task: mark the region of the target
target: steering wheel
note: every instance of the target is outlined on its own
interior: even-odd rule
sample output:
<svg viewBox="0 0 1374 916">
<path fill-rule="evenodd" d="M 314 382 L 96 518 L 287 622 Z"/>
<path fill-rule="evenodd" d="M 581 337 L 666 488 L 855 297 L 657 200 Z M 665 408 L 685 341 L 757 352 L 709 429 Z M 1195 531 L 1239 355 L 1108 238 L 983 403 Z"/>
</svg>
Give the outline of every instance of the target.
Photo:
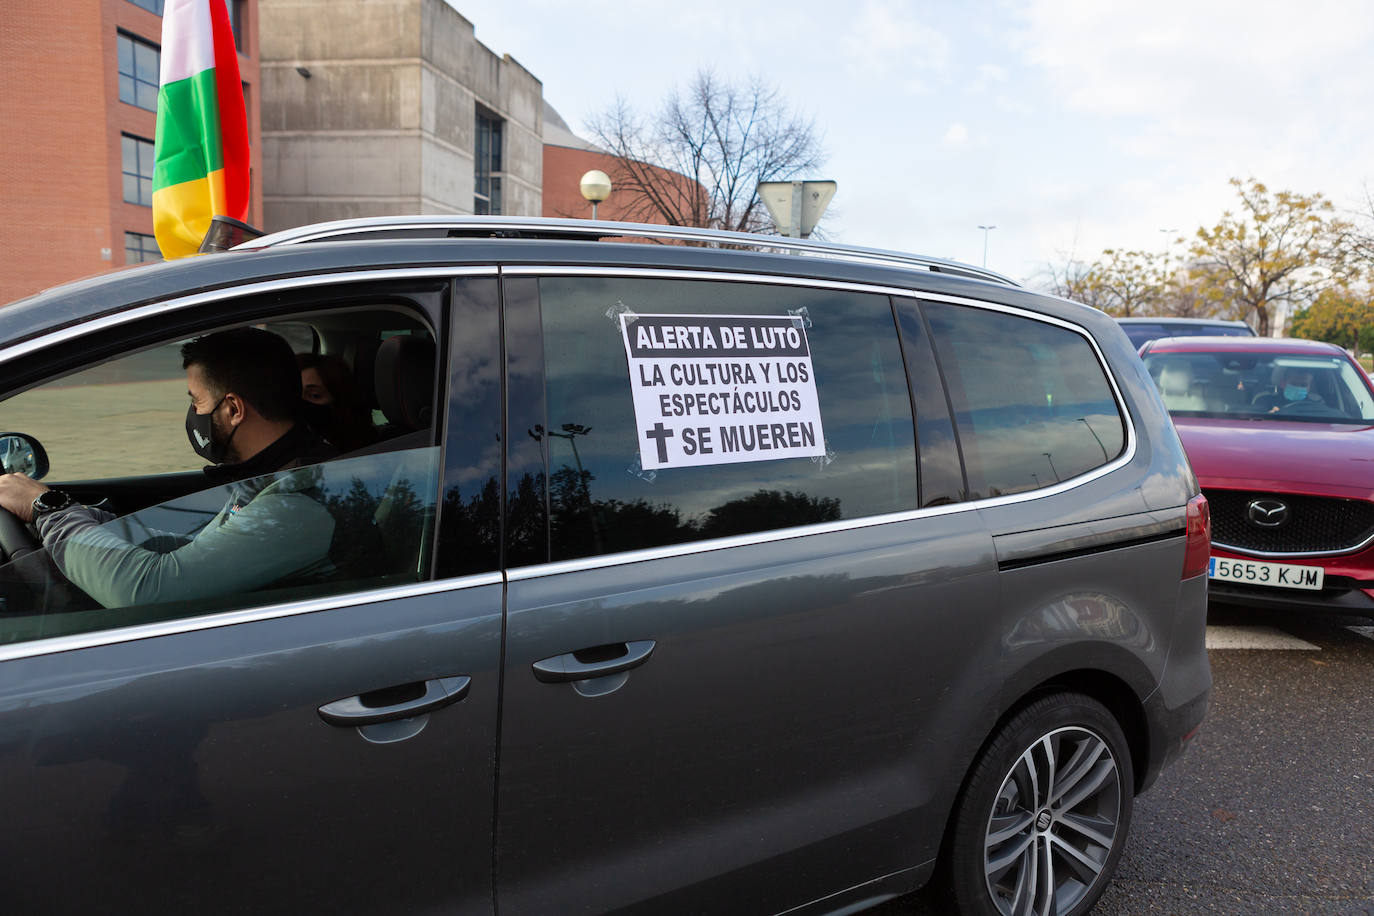
<svg viewBox="0 0 1374 916">
<path fill-rule="evenodd" d="M 7 509 L 0 508 L 0 554 L 6 563 L 12 562 L 42 548 L 41 543 L 27 524 Z"/>
<path fill-rule="evenodd" d="M 1278 414 L 1302 415 L 1318 417 L 1341 417 L 1341 413 L 1323 402 L 1306 399 L 1287 403 L 1280 407 Z"/>
</svg>

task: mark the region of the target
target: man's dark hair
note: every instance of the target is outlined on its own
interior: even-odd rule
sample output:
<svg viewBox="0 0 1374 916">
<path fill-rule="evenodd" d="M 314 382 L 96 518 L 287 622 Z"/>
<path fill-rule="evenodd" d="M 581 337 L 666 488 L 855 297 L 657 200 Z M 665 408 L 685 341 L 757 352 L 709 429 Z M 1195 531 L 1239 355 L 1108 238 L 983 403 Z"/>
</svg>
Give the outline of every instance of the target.
<svg viewBox="0 0 1374 916">
<path fill-rule="evenodd" d="M 238 328 L 202 336 L 181 347 L 183 369 L 198 366 L 216 399 L 230 393 L 238 395 L 265 419 L 275 421 L 296 419 L 300 408 L 301 390 L 300 374 L 293 350 L 284 339 L 270 332 L 254 328 Z"/>
</svg>

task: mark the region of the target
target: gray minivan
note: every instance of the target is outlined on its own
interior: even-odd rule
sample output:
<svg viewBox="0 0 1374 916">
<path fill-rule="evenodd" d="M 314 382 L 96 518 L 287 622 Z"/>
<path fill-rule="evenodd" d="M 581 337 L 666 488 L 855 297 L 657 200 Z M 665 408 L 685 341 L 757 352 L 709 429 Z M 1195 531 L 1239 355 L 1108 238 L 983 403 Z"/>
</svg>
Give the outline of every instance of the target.
<svg viewBox="0 0 1374 916">
<path fill-rule="evenodd" d="M 76 499 L 112 508 L 106 542 L 133 557 L 197 535 L 225 506 L 225 487 L 187 447 L 180 342 L 226 327 L 265 327 L 304 353 L 337 357 L 373 418 L 376 443 L 318 465 L 275 472 L 334 519 L 331 565 L 314 578 L 143 597 L 83 589 L 44 543 L 6 512 L 0 537 L 0 859 L 7 913 L 87 910 L 485 913 L 850 912 L 940 879 L 953 909 L 984 914 L 1087 912 L 1110 880 L 1128 831 L 1133 801 L 1182 750 L 1202 722 L 1211 680 L 1204 647 L 1208 513 L 1171 423 L 1126 334 L 1101 312 L 1027 291 L 979 267 L 818 242 L 583 221 L 419 216 L 325 224 L 265 237 L 233 251 L 83 280 L 0 309 L 0 457 Z"/>
</svg>

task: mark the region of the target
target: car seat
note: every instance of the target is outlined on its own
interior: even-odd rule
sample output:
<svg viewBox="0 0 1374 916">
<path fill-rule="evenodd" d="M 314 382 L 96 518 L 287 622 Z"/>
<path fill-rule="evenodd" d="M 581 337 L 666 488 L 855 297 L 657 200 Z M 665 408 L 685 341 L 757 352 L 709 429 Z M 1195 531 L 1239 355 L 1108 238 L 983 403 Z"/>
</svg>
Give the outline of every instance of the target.
<svg viewBox="0 0 1374 916">
<path fill-rule="evenodd" d="M 387 422 L 379 431 L 382 438 L 394 440 L 386 444 L 388 449 L 419 447 L 431 444 L 430 429 L 433 419 L 434 381 L 436 348 L 433 340 L 425 336 L 399 335 L 386 339 L 377 350 L 374 372 L 374 387 L 379 405 Z M 402 436 L 403 441 L 393 441 Z"/>
<path fill-rule="evenodd" d="M 1191 368 L 1187 362 L 1179 360 L 1170 360 L 1161 367 L 1157 383 L 1167 408 L 1171 410 L 1190 410 L 1201 411 L 1207 409 L 1204 397 L 1194 390 L 1193 376 Z"/>
<path fill-rule="evenodd" d="M 384 340 L 376 354 L 374 383 L 378 402 L 388 423 L 381 431 L 389 450 L 418 450 L 402 457 L 373 517 L 382 541 L 382 564 L 390 573 L 424 574 L 432 541 L 433 516 L 436 495 L 433 490 L 437 475 L 435 451 L 426 447 L 433 445 L 434 383 L 436 368 L 436 345 L 429 336 L 399 335 Z"/>
</svg>

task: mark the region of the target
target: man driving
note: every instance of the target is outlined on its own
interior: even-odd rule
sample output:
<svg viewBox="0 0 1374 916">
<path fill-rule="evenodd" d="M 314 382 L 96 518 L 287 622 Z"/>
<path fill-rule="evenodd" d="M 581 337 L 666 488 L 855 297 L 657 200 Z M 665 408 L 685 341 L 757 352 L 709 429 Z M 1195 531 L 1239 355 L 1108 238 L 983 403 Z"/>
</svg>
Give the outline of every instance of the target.
<svg viewBox="0 0 1374 916">
<path fill-rule="evenodd" d="M 181 351 L 190 401 L 185 428 L 192 448 L 212 464 L 203 469 L 209 484 L 227 486 L 228 499 L 217 515 L 192 538 L 165 552 L 149 546 L 156 538 L 134 543 L 111 530 L 114 513 L 75 502 L 70 495 L 20 474 L 0 475 L 0 506 L 34 525 L 62 574 L 106 608 L 211 597 L 307 578 L 327 571 L 335 521 L 316 496 L 317 475 L 308 470 L 273 474 L 329 460 L 335 451 L 297 419 L 301 394 L 300 377 L 293 351 L 279 336 L 260 329 L 240 328 L 203 336 L 184 345 Z"/>
<path fill-rule="evenodd" d="M 1290 366 L 1282 369 L 1276 380 L 1275 391 L 1258 395 L 1253 401 L 1252 406 L 1263 412 L 1276 413 L 1297 402 L 1308 401 L 1318 404 L 1322 403 L 1322 398 L 1313 391 L 1313 374 L 1311 370 L 1302 367 Z"/>
</svg>

